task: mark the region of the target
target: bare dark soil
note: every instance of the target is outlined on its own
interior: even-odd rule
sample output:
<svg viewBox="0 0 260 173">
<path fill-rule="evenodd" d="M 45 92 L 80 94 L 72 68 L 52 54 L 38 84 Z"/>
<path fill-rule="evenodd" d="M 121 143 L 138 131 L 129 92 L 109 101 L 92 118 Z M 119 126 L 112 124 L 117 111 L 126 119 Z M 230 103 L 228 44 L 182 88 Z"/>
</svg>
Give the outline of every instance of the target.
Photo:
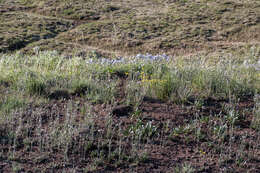
<svg viewBox="0 0 260 173">
<path fill-rule="evenodd" d="M 0 149 L 1 153 L 0 162 L 0 172 L 7 172 L 111 172 L 176 172 L 178 167 L 182 168 L 187 162 L 191 167 L 194 172 L 252 172 L 256 173 L 260 171 L 260 163 L 259 132 L 252 128 L 251 124 L 252 120 L 252 110 L 254 106 L 254 101 L 249 97 L 236 102 L 230 102 L 226 100 L 219 100 L 212 98 L 205 100 L 202 106 L 197 106 L 192 102 L 185 104 L 176 104 L 164 102 L 160 100 L 145 97 L 139 106 L 137 111 L 133 111 L 133 107 L 122 104 L 122 98 L 123 94 L 119 94 L 118 105 L 98 104 L 92 104 L 91 112 L 96 115 L 93 118 L 93 142 L 86 146 L 83 140 L 92 132 L 84 120 L 88 114 L 82 112 L 82 108 L 88 109 L 89 105 L 84 98 L 71 95 L 65 98 L 52 98 L 48 103 L 37 105 L 32 103 L 23 111 L 17 114 L 11 124 L 0 127 Z M 47 140 L 47 133 L 54 126 L 65 126 L 70 121 L 77 127 L 77 131 L 74 135 L 69 143 L 68 151 L 65 155 L 63 149 L 56 146 L 48 147 L 41 146 L 41 140 Z M 134 127 L 140 122 L 144 125 L 148 122 L 157 129 L 149 136 L 145 136 L 136 143 L 130 140 L 128 136 L 129 128 Z M 110 158 L 104 157 L 100 155 L 95 155 L 96 151 L 102 151 L 106 156 L 110 150 L 116 150 L 119 146 L 119 140 L 124 154 L 120 160 L 118 154 Z M 225 107 L 232 107 L 239 115 L 237 119 L 231 124 L 226 116 L 230 114 Z M 20 135 L 15 141 L 9 140 L 12 131 L 19 133 L 18 127 L 22 129 Z M 217 130 L 224 122 L 227 126 L 223 133 Z M 110 145 L 106 144 L 108 134 L 110 134 Z M 124 88 L 118 91 L 123 92 Z M 72 105 L 70 110 L 68 105 Z M 79 128 L 79 124 L 84 125 Z M 183 129 L 178 131 L 173 129 Z M 104 144 L 99 144 L 102 140 Z M 184 173 L 184 168 L 180 170 Z M 22 122 L 23 126 L 18 125 Z M 96 167 L 91 168 L 92 164 Z"/>
</svg>

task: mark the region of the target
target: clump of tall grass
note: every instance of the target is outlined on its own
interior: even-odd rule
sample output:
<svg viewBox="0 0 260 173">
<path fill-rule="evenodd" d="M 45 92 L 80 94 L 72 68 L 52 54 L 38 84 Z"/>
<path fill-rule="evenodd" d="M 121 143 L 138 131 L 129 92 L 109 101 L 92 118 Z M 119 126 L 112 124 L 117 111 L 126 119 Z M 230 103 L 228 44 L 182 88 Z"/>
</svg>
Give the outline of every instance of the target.
<svg viewBox="0 0 260 173">
<path fill-rule="evenodd" d="M 175 61 L 171 64 L 167 65 L 167 70 L 162 70 L 162 66 L 157 66 L 153 73 L 150 75 L 144 72 L 142 76 L 142 81 L 149 86 L 152 94 L 157 98 L 175 101 L 185 101 L 189 100 L 194 97 L 205 98 L 211 97 L 222 98 L 228 98 L 232 96 L 238 97 L 253 96 L 255 92 L 259 92 L 260 83 L 258 77 L 259 73 L 254 67 L 248 68 L 242 64 L 238 64 L 229 60 L 218 62 L 212 65 L 208 64 L 205 58 L 194 59 L 189 62 L 184 60 L 180 61 Z"/>
<path fill-rule="evenodd" d="M 108 82 L 106 75 L 102 80 L 101 75 L 101 70 L 97 69 L 97 71 L 94 70 L 96 67 L 88 64 L 82 59 L 78 57 L 74 57 L 71 59 L 65 59 L 54 52 L 42 52 L 38 54 L 33 56 L 28 56 L 22 55 L 18 53 L 13 55 L 3 55 L 0 59 L 0 65 L 1 79 L 5 79 L 4 82 L 12 84 L 11 88 L 20 91 L 26 92 L 32 95 L 41 95 L 46 96 L 50 95 L 53 90 L 62 89 L 68 90 L 72 94 L 79 94 L 87 95 L 91 98 L 96 97 L 93 99 L 100 100 L 105 100 L 109 98 L 113 98 L 114 91 L 113 90 L 116 82 L 110 79 Z M 96 76 L 100 77 L 96 80 L 93 80 Z"/>
<path fill-rule="evenodd" d="M 156 56 L 155 61 L 152 55 L 152 60 L 138 56 L 135 58 L 128 58 L 118 61 L 103 61 L 96 60 L 91 57 L 82 58 L 77 56 L 67 59 L 54 52 L 42 52 L 33 56 L 26 56 L 18 53 L 13 55 L 3 55 L 0 59 L 0 66 L 1 78 L 12 84 L 15 89 L 27 91 L 31 94 L 46 95 L 52 90 L 59 88 L 68 90 L 75 93 L 86 94 L 92 98 L 97 95 L 101 98 L 103 98 L 102 94 L 108 94 L 106 98 L 110 97 L 113 98 L 115 84 L 118 78 L 123 77 L 130 82 L 139 83 L 140 92 L 145 90 L 146 94 L 159 99 L 177 102 L 185 102 L 195 97 L 204 98 L 210 97 L 223 98 L 251 96 L 255 93 L 259 93 L 259 71 L 253 65 L 249 66 L 244 64 L 239 57 L 223 57 L 221 60 L 219 57 L 194 57 L 191 59 L 186 59 L 181 57 L 170 60 L 168 56 L 162 56 L 162 60 L 158 60 L 161 56 Z M 250 62 L 257 62 L 257 56 L 251 56 Z M 220 59 L 214 62 L 212 59 Z"/>
<path fill-rule="evenodd" d="M 253 112 L 253 116 L 254 114 L 253 119 L 251 125 L 251 127 L 257 130 L 258 131 L 260 131 L 260 95 L 256 95 L 254 98 L 255 104 L 254 110 Z"/>
</svg>

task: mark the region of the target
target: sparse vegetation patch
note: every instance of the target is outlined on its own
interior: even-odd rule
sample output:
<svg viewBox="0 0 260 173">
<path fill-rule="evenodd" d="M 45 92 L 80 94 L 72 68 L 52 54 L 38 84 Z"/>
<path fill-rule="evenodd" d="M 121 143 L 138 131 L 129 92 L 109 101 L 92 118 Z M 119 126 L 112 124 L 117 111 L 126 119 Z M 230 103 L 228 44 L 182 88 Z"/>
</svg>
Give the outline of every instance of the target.
<svg viewBox="0 0 260 173">
<path fill-rule="evenodd" d="M 207 57 L 195 56 L 191 59 L 186 57 L 172 57 L 165 55 L 138 54 L 137 56 L 114 59 L 106 59 L 98 56 L 94 53 L 90 56 L 85 57 L 73 56 L 69 58 L 60 55 L 55 51 L 48 51 L 42 52 L 35 48 L 36 54 L 31 56 L 25 55 L 19 52 L 11 55 L 3 54 L 0 59 L 0 72 L 3 85 L 1 89 L 6 92 L 7 96 L 1 96 L 1 124 L 2 138 L 1 145 L 2 149 L 3 161 L 7 161 L 21 159 L 19 153 L 24 152 L 28 153 L 28 158 L 22 162 L 26 163 L 33 158 L 35 165 L 34 170 L 39 169 L 43 163 L 46 167 L 44 171 L 55 170 L 59 171 L 66 170 L 114 170 L 122 169 L 129 170 L 134 169 L 138 170 L 145 166 L 155 157 L 146 147 L 153 147 L 158 148 L 157 152 L 169 147 L 173 150 L 179 151 L 178 146 L 194 144 L 192 151 L 187 158 L 197 155 L 201 158 L 200 164 L 208 162 L 205 158 L 223 155 L 217 160 L 210 161 L 216 166 L 210 166 L 208 170 L 219 170 L 230 165 L 237 169 L 244 170 L 246 161 L 252 163 L 251 169 L 259 169 L 250 161 L 257 158 L 259 149 L 257 141 L 259 140 L 258 96 L 260 91 L 259 82 L 258 58 L 255 54 L 258 48 L 253 47 L 247 56 Z M 178 171 L 186 170 L 190 171 L 207 169 L 206 167 L 193 162 L 181 165 L 169 156 L 169 161 L 173 170 Z M 50 159 L 56 159 L 55 164 L 65 163 L 72 166 L 52 166 Z M 236 153 L 236 158 L 229 163 L 231 153 Z M 242 154 L 239 149 L 246 147 L 247 154 Z M 4 167 L 4 170 L 18 169 L 16 164 L 15 168 Z M 14 93 L 19 93 L 19 97 L 14 97 Z M 223 148 L 233 146 L 227 151 Z M 253 135 L 248 138 L 249 131 Z M 27 164 L 23 164 L 19 169 L 23 168 Z M 159 111 L 160 107 L 166 107 Z M 38 156 L 47 156 L 42 158 Z"/>
<path fill-rule="evenodd" d="M 260 172 L 260 58 L 260 22 L 260 0 L 241 1 L 237 0 L 149 0 L 113 1 L 99 0 L 0 0 L 0 172 L 157 172 Z"/>
</svg>

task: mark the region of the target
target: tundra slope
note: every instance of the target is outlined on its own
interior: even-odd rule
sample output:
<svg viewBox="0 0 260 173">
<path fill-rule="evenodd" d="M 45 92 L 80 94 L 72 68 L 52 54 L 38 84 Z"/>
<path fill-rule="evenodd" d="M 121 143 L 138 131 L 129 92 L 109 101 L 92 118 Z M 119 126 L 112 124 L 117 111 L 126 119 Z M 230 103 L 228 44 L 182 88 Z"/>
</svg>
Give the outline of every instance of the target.
<svg viewBox="0 0 260 173">
<path fill-rule="evenodd" d="M 57 50 L 62 53 L 67 54 L 74 54 L 82 52 L 87 53 L 94 50 L 105 56 L 111 57 L 115 56 L 134 55 L 141 53 L 147 53 L 160 54 L 165 53 L 179 55 L 194 53 L 200 51 L 213 52 L 217 50 L 230 49 L 237 49 L 259 44 L 260 38 L 260 2 L 257 0 L 246 1 L 232 0 L 195 0 L 178 0 L 170 1 L 166 0 L 140 1 L 123 1 L 115 0 L 111 1 L 99 0 L 90 0 L 92 1 L 78 0 L 74 1 L 68 0 L 49 0 L 45 1 L 37 0 L 33 1 L 27 0 L 2 0 L 0 5 L 1 13 L 1 28 L 0 37 L 1 43 L 0 47 L 2 52 L 11 51 L 17 49 L 21 49 L 26 52 L 30 52 L 33 47 L 38 46 L 43 50 Z"/>
</svg>

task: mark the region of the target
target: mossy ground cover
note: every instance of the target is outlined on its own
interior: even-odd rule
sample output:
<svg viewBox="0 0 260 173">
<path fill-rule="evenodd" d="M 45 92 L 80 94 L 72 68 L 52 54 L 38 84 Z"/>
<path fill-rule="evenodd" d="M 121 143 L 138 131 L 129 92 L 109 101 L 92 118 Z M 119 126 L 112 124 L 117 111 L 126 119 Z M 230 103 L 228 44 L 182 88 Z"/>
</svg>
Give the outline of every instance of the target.
<svg viewBox="0 0 260 173">
<path fill-rule="evenodd" d="M 0 85 L 0 172 L 247 172 L 260 172 L 260 97 L 260 60 L 260 35 L 260 2 L 256 0 L 247 1 L 231 0 L 157 0 L 145 1 L 135 0 L 131 1 L 77 0 L 0 0 Z M 129 56 L 139 53 L 166 53 L 171 56 L 159 56 L 159 60 L 150 55 Z M 147 56 L 151 59 L 140 58 Z"/>
</svg>

